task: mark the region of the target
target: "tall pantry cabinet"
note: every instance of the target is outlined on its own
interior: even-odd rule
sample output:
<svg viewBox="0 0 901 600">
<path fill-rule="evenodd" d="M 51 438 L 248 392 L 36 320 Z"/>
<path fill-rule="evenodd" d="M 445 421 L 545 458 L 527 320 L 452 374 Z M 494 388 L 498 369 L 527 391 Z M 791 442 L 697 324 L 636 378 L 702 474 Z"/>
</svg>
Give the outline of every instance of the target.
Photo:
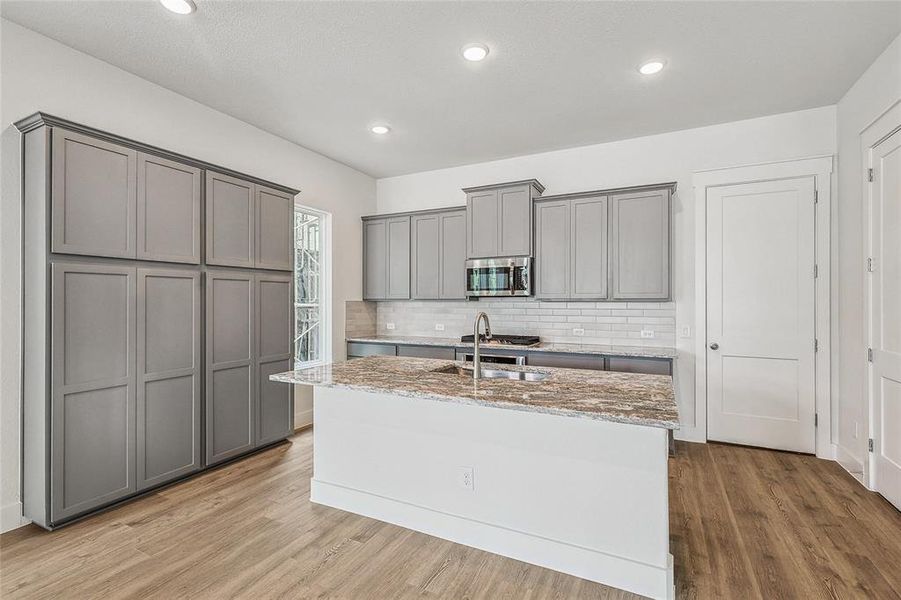
<svg viewBox="0 0 901 600">
<path fill-rule="evenodd" d="M 54 528 L 86 514 L 288 437 L 293 430 L 292 386 L 270 384 L 268 375 L 291 368 L 293 348 L 293 198 L 297 191 L 38 112 L 15 124 L 23 135 L 23 263 L 24 302 L 23 503 L 25 516 L 43 527 Z"/>
</svg>

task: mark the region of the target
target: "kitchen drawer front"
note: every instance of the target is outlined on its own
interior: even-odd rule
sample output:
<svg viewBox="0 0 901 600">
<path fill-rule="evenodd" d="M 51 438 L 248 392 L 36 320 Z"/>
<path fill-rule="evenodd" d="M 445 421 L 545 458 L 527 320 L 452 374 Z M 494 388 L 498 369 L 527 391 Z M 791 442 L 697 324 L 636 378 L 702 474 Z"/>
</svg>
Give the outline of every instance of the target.
<svg viewBox="0 0 901 600">
<path fill-rule="evenodd" d="M 347 342 L 347 354 L 348 358 L 355 358 L 371 356 L 397 356 L 397 347 L 392 344 L 376 344 L 353 342 Z"/>
<path fill-rule="evenodd" d="M 657 358 L 609 357 L 607 360 L 607 369 L 611 371 L 664 375 L 672 375 L 672 359 Z"/>
<path fill-rule="evenodd" d="M 530 366 L 537 366 L 580 369 L 599 370 L 605 370 L 606 366 L 604 357 L 599 355 L 577 354 L 564 354 L 544 352 L 533 352 L 528 354 L 527 363 Z"/>
<path fill-rule="evenodd" d="M 451 347 L 423 346 L 402 345 L 397 347 L 397 356 L 410 357 L 455 360 L 455 349 Z"/>
</svg>

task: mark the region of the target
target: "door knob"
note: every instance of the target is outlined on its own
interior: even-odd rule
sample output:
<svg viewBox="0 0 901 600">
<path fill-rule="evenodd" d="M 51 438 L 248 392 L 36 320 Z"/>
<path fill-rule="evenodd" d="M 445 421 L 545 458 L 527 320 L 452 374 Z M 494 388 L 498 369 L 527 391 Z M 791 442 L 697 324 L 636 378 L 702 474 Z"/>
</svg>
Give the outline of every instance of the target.
<svg viewBox="0 0 901 600">
<path fill-rule="evenodd" d="M 718 343 L 714 342 L 709 345 L 711 350 L 717 350 L 719 347 Z"/>
</svg>

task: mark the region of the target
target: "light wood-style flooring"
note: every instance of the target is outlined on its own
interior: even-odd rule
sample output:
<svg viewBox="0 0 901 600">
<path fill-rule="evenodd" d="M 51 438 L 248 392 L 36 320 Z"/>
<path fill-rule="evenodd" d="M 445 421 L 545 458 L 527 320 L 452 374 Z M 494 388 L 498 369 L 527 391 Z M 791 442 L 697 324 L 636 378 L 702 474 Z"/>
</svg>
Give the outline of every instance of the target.
<svg viewBox="0 0 901 600">
<path fill-rule="evenodd" d="M 635 595 L 362 517 L 309 503 L 308 497 L 312 463 L 312 431 L 307 430 L 282 445 L 52 533 L 30 526 L 0 536 L 0 597 L 85 599 L 114 598 L 325 598 L 348 599 L 440 598 L 469 599 L 626 599 Z M 671 551 L 675 557 L 677 598 L 778 599 L 901 598 L 901 514 L 879 496 L 866 491 L 835 463 L 798 455 L 723 445 L 677 443 L 677 456 L 671 460 Z"/>
</svg>

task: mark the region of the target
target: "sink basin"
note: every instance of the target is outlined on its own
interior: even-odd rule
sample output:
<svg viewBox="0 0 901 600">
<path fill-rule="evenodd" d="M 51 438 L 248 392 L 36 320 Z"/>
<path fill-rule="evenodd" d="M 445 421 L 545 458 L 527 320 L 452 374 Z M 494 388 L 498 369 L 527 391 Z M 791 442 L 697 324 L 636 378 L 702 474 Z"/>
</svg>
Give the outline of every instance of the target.
<svg viewBox="0 0 901 600">
<path fill-rule="evenodd" d="M 537 371 L 506 370 L 498 369 L 494 369 L 481 367 L 481 379 L 503 379 L 534 382 L 543 380 L 547 378 L 550 373 Z M 473 378 L 473 367 L 460 367 L 455 365 L 451 365 L 434 371 L 434 372 L 439 373 L 453 374 Z"/>
</svg>

